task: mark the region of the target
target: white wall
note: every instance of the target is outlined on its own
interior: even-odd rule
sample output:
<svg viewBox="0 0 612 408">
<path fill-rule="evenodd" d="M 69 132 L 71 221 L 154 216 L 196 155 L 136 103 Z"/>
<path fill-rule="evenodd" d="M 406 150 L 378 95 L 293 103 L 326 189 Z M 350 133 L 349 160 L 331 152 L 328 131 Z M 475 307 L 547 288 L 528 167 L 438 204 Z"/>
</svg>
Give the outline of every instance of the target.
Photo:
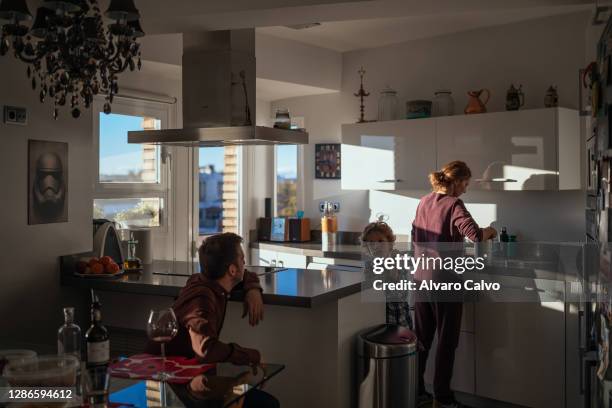
<svg viewBox="0 0 612 408">
<path fill-rule="evenodd" d="M 38 92 L 32 91 L 25 74 L 26 66 L 10 55 L 0 58 L 0 107 L 7 105 L 26 107 L 29 115 L 27 126 L 11 126 L 0 123 L 0 171 L 5 180 L 0 197 L 0 218 L 5 231 L 4 237 L 0 242 L 0 264 L 4 265 L 0 279 L 0 318 L 3 323 L 0 338 L 10 336 L 11 340 L 26 339 L 32 342 L 54 344 L 57 329 L 63 320 L 61 308 L 67 305 L 77 305 L 83 292 L 60 287 L 59 276 L 59 256 L 88 251 L 92 249 L 93 181 L 92 110 L 84 110 L 78 120 L 71 118 L 69 109 L 62 109 L 56 122 L 52 117 L 52 103 L 39 104 Z M 68 223 L 27 225 L 27 148 L 29 139 L 36 139 L 69 143 Z M 165 66 L 143 61 L 143 72 L 125 73 L 118 78 L 122 90 L 130 89 L 175 96 L 180 100 L 180 76 L 176 78 L 176 71 Z M 172 257 L 172 247 L 166 248 L 166 236 L 156 236 L 158 253 Z M 88 311 L 77 310 L 81 317 L 87 316 Z M 189 243 L 185 237 L 184 247 Z M 166 235 L 173 236 L 171 230 Z"/>
<path fill-rule="evenodd" d="M 561 107 L 577 108 L 577 70 L 584 65 L 587 14 L 581 13 L 528 21 L 516 24 L 487 28 L 373 49 L 348 52 L 343 55 L 342 91 L 338 94 L 293 98 L 273 102 L 272 109 L 286 106 L 294 116 L 304 116 L 311 143 L 306 149 L 306 197 L 314 198 L 304 206 L 308 217 L 318 217 L 318 202 L 324 198 L 341 201 L 340 229 L 360 231 L 368 219 L 380 212 L 392 215 L 391 222 L 397 233 L 407 234 L 414 215 L 414 201 L 427 191 L 415 191 L 387 195 L 383 200 L 375 193 L 369 201 L 367 192 L 343 192 L 338 181 L 315 180 L 313 166 L 314 144 L 341 141 L 341 124 L 355 122 L 359 114 L 359 101 L 353 95 L 359 87 L 358 69 L 362 66 L 366 69 L 365 88 L 372 94 L 366 101 L 366 118 L 376 118 L 378 93 L 387 84 L 399 91 L 400 107 L 406 100 L 431 99 L 436 88 L 450 88 L 455 99 L 457 114 L 462 111 L 467 100 L 466 91 L 488 87 L 493 95 L 488 105 L 489 111 L 504 111 L 506 91 L 510 83 L 521 84 L 526 95 L 525 109 L 542 107 L 545 91 L 550 84 L 558 85 Z M 523 240 L 581 240 L 584 234 L 584 191 L 558 193 L 504 192 L 469 192 L 463 197 L 476 219 L 483 224 L 495 220 L 506 225 Z M 497 209 L 493 216 L 492 207 Z"/>
<path fill-rule="evenodd" d="M 0 59 L 0 106 L 10 105 L 28 108 L 28 126 L 11 126 L 0 123 L 0 173 L 3 181 L 0 196 L 0 218 L 4 231 L 3 237 L 0 241 L 0 262 L 3 266 L 0 273 L 0 319 L 2 323 L 0 337 L 10 336 L 12 340 L 21 339 L 48 342 L 55 338 L 57 329 L 63 320 L 61 307 L 75 302 L 71 291 L 59 288 L 58 256 L 90 250 L 92 243 L 92 177 L 91 169 L 92 157 L 91 118 L 85 111 L 78 121 L 72 118 L 68 109 L 62 109 L 56 122 L 52 117 L 52 104 L 38 102 L 38 92 L 33 91 L 25 75 L 26 66 L 8 54 Z M 28 139 L 68 142 L 68 223 L 28 225 L 27 211 L 28 187 Z"/>
<path fill-rule="evenodd" d="M 256 34 L 257 78 L 267 79 L 333 90 L 340 90 L 342 70 L 342 55 L 338 52 L 293 41 L 262 34 Z"/>
</svg>

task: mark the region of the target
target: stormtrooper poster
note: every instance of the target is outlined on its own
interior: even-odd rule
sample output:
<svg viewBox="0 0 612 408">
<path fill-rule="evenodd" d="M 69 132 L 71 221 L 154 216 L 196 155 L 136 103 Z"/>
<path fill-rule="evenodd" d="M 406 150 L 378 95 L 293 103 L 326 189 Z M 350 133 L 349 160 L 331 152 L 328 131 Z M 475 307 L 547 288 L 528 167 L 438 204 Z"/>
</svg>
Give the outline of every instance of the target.
<svg viewBox="0 0 612 408">
<path fill-rule="evenodd" d="M 28 149 L 28 183 L 28 225 L 38 224 L 68 222 L 68 143 L 33 140 L 29 140 Z"/>
</svg>

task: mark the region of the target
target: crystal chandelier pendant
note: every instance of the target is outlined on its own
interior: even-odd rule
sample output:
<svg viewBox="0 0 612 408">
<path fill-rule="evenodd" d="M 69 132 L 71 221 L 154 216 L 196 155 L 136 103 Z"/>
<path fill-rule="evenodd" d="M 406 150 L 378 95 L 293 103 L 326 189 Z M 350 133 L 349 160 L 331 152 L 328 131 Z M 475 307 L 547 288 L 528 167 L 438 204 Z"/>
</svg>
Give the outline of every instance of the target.
<svg viewBox="0 0 612 408">
<path fill-rule="evenodd" d="M 142 67 L 138 39 L 145 35 L 139 22 L 140 14 L 133 0 L 111 0 L 104 16 L 114 21 L 105 26 L 97 0 L 44 0 L 33 18 L 25 0 L 0 0 L 0 21 L 8 21 L 0 25 L 0 56 L 4 56 L 12 49 L 15 56 L 28 65 L 26 73 L 33 90 L 39 89 L 38 96 L 41 104 L 50 98 L 53 102 L 53 118 L 57 119 L 60 107 L 64 106 L 70 96 L 70 111 L 73 118 L 81 117 L 81 105 L 88 109 L 91 105 L 95 95 L 105 95 L 104 112 L 110 114 L 113 97 L 119 92 L 118 75 L 127 69 L 133 71 Z M 31 27 L 25 23 L 33 19 Z"/>
</svg>

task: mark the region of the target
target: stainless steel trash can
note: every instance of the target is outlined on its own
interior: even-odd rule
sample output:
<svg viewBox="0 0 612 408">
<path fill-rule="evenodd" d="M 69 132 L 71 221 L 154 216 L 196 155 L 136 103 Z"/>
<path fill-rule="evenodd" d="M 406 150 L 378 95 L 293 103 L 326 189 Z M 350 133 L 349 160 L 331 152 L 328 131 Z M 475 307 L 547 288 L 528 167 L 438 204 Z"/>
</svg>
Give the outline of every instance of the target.
<svg viewBox="0 0 612 408">
<path fill-rule="evenodd" d="M 384 324 L 370 329 L 360 333 L 357 337 L 357 396 L 359 408 L 415 408 L 417 403 L 417 380 L 418 372 L 417 339 L 415 334 L 403 326 Z"/>
</svg>

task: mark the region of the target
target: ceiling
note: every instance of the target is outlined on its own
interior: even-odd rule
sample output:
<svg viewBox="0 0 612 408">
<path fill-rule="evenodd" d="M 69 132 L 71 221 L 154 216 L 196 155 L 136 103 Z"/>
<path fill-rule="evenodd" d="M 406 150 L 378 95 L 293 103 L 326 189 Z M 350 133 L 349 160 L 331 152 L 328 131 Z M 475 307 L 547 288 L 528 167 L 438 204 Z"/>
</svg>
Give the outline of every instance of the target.
<svg viewBox="0 0 612 408">
<path fill-rule="evenodd" d="M 341 52 L 345 52 L 359 49 L 380 47 L 392 44 L 492 26 L 507 24 L 525 20 L 584 11 L 591 7 L 583 5 L 566 5 L 506 10 L 493 10 L 447 14 L 425 15 L 389 18 L 383 18 L 330 22 L 326 22 L 319 26 L 301 30 L 297 30 L 282 26 L 258 28 L 257 32 L 300 42 Z"/>
<path fill-rule="evenodd" d="M 333 38 L 336 49 L 354 49 L 356 41 L 347 37 L 344 30 L 357 35 L 360 41 L 368 38 L 368 32 L 387 32 L 385 36 L 390 38 L 392 30 L 399 30 L 400 38 L 412 38 L 422 31 L 435 35 L 448 29 L 449 22 L 455 31 L 490 24 L 502 24 L 520 19 L 569 12 L 575 7 L 590 7 L 592 0 L 389 0 L 352 1 L 348 0 L 201 0 L 136 0 L 136 5 L 141 10 L 143 28 L 149 34 L 178 33 L 182 32 L 256 27 L 274 27 L 314 22 L 331 23 L 319 28 L 321 37 Z M 280 29 L 270 29 L 271 33 L 281 36 L 296 35 Z M 296 34 L 305 37 L 302 41 L 314 41 L 314 31 L 310 34 Z M 101 0 L 103 9 L 110 0 Z M 316 40 L 316 44 L 324 44 L 324 40 Z"/>
<path fill-rule="evenodd" d="M 589 10 L 593 8 L 593 2 L 589 0 L 371 0 L 364 1 L 332 0 L 177 0 L 170 2 L 166 0 L 135 0 L 141 12 L 143 26 L 148 35 L 143 40 L 143 54 L 156 61 L 180 65 L 182 50 L 182 38 L 172 33 L 256 27 L 258 33 L 279 37 L 341 52 L 377 47 L 413 40 L 538 18 Z M 332 92 L 330 90 L 267 80 L 259 78 L 257 82 L 258 99 L 270 101 L 298 96 Z M 300 30 L 291 29 L 284 26 L 320 22 L 321 26 Z M 101 8 L 105 8 L 110 0 L 101 0 Z"/>
</svg>

